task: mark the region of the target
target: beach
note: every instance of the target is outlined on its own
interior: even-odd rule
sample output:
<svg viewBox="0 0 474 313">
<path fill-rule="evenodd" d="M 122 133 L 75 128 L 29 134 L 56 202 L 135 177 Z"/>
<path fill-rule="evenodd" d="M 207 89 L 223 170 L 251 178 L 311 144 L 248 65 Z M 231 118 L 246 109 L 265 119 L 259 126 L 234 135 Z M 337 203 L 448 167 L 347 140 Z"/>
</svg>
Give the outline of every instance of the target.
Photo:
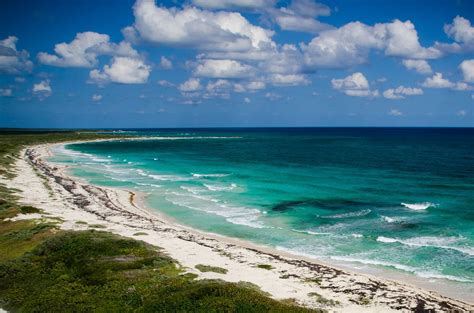
<svg viewBox="0 0 474 313">
<path fill-rule="evenodd" d="M 395 310 L 407 311 L 433 309 L 437 311 L 468 311 L 474 309 L 473 305 L 463 301 L 450 298 L 413 286 L 369 275 L 356 273 L 298 256 L 219 235 L 201 232 L 179 224 L 174 220 L 146 208 L 143 194 L 115 188 L 98 187 L 66 174 L 65 168 L 48 163 L 45 159 L 50 155 L 51 143 L 25 148 L 15 165 L 16 177 L 10 180 L 2 179 L 6 186 L 19 189 L 22 203 L 36 206 L 44 211 L 40 214 L 20 214 L 12 219 L 42 219 L 61 218 L 60 228 L 68 230 L 97 229 L 144 241 L 152 245 L 161 247 L 171 257 L 175 259 L 189 272 L 196 274 L 201 278 L 211 278 L 234 282 L 243 281 L 253 283 L 276 299 L 293 299 L 300 305 L 311 308 L 325 308 L 331 311 L 360 312 L 375 312 Z M 201 272 L 194 268 L 198 263 L 227 269 L 227 273 Z M 329 301 L 322 303 L 311 294 L 317 293 Z"/>
</svg>

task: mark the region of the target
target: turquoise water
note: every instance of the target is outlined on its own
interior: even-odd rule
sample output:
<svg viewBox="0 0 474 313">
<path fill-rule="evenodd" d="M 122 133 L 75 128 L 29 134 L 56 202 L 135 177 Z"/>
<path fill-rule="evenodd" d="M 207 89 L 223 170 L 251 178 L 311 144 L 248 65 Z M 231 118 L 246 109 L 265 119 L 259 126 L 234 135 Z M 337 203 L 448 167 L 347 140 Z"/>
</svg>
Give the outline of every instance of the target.
<svg viewBox="0 0 474 313">
<path fill-rule="evenodd" d="M 182 223 L 203 230 L 262 243 L 280 249 L 327 260 L 346 262 L 355 266 L 372 266 L 407 273 L 432 280 L 449 280 L 472 287 L 474 278 L 474 129 L 344 129 L 294 129 L 160 130 L 136 131 L 129 133 L 138 136 L 162 136 L 161 140 L 118 141 L 75 144 L 55 148 L 52 161 L 72 165 L 71 173 L 95 184 L 135 189 L 148 193 L 147 201 L 150 207 L 170 215 Z"/>
</svg>

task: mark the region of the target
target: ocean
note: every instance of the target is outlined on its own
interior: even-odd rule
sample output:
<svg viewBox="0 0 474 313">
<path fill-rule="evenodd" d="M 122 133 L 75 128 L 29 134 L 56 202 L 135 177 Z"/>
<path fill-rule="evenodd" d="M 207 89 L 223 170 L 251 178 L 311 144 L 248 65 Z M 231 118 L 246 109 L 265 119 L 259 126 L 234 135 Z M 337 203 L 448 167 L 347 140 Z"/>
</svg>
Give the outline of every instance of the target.
<svg viewBox="0 0 474 313">
<path fill-rule="evenodd" d="M 179 222 L 197 229 L 242 239 L 298 254 L 356 268 L 372 267 L 412 275 L 432 281 L 447 281 L 473 289 L 474 281 L 474 129 L 433 128 L 260 128 L 256 129 L 215 129 L 129 130 L 122 132 L 134 136 L 160 136 L 158 140 L 96 142 L 56 146 L 50 161 L 70 166 L 69 173 L 95 184 L 140 191 L 147 194 L 146 203 L 151 209 L 167 214 Z"/>
</svg>

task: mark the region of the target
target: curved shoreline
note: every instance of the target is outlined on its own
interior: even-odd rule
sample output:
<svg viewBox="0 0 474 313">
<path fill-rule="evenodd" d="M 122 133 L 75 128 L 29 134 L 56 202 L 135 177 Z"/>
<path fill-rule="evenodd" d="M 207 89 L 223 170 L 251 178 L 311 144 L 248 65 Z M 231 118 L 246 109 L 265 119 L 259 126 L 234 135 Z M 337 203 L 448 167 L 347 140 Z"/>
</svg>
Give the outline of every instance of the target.
<svg viewBox="0 0 474 313">
<path fill-rule="evenodd" d="M 60 227 L 67 229 L 85 229 L 87 225 L 75 223 L 84 219 L 90 224 L 96 222 L 104 226 L 105 230 L 142 240 L 164 248 L 172 257 L 195 273 L 204 278 L 219 278 L 230 281 L 246 280 L 256 284 L 276 298 L 295 298 L 300 304 L 311 307 L 324 307 L 308 294 L 314 291 L 328 299 L 340 301 L 341 305 L 330 309 L 340 311 L 377 311 L 398 310 L 409 311 L 421 308 L 444 311 L 455 310 L 473 310 L 474 306 L 465 302 L 452 299 L 412 286 L 368 275 L 353 273 L 316 260 L 299 256 L 240 240 L 215 234 L 210 234 L 181 225 L 166 217 L 146 209 L 143 203 L 143 195 L 132 193 L 118 189 L 93 186 L 65 174 L 64 169 L 50 164 L 44 160 L 51 145 L 42 145 L 29 148 L 22 153 L 24 157 L 18 161 L 19 172 L 14 187 L 27 192 L 28 182 L 33 179 L 27 168 L 34 173 L 33 168 L 41 174 L 53 191 L 54 209 L 47 205 L 48 194 L 35 199 L 33 195 L 23 197 L 25 202 L 36 205 L 52 215 L 60 217 L 65 221 Z M 228 268 L 229 274 L 201 273 L 193 269 L 197 262 Z M 268 270 L 257 268 L 256 264 L 270 264 L 274 269 Z M 133 235 L 144 231 L 149 234 L 141 236 Z M 123 137 L 111 140 L 124 140 Z M 365 305 L 369 299 L 370 305 Z M 141 138 L 130 138 L 136 140 Z"/>
</svg>

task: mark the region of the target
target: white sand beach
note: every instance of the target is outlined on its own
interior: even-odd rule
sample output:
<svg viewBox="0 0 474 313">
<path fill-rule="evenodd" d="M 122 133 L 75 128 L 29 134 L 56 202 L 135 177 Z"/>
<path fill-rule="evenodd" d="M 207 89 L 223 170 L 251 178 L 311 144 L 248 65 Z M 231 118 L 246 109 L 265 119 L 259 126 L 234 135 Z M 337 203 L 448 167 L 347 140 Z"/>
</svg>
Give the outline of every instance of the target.
<svg viewBox="0 0 474 313">
<path fill-rule="evenodd" d="M 369 275 L 356 273 L 272 249 L 217 235 L 200 232 L 181 225 L 167 217 L 149 210 L 144 206 L 143 195 L 124 190 L 94 186 L 66 174 L 65 169 L 46 162 L 45 157 L 50 155 L 51 144 L 31 147 L 24 149 L 15 164 L 16 176 L 10 180 L 0 177 L 0 182 L 12 188 L 18 188 L 22 203 L 35 206 L 43 210 L 42 214 L 17 215 L 14 219 L 60 218 L 60 229 L 74 230 L 98 229 L 143 241 L 162 248 L 170 256 L 175 259 L 189 272 L 195 273 L 201 278 L 221 279 L 232 282 L 244 281 L 253 283 L 276 299 L 293 299 L 301 305 L 312 308 L 323 308 L 333 312 L 378 312 L 428 310 L 443 311 L 474 311 L 474 305 L 413 286 Z M 225 274 L 210 272 L 203 273 L 194 268 L 198 264 L 202 264 L 221 267 L 229 271 Z M 311 293 L 316 293 L 329 300 L 338 302 L 322 301 Z M 263 264 L 270 265 L 271 269 L 256 267 Z"/>
</svg>

